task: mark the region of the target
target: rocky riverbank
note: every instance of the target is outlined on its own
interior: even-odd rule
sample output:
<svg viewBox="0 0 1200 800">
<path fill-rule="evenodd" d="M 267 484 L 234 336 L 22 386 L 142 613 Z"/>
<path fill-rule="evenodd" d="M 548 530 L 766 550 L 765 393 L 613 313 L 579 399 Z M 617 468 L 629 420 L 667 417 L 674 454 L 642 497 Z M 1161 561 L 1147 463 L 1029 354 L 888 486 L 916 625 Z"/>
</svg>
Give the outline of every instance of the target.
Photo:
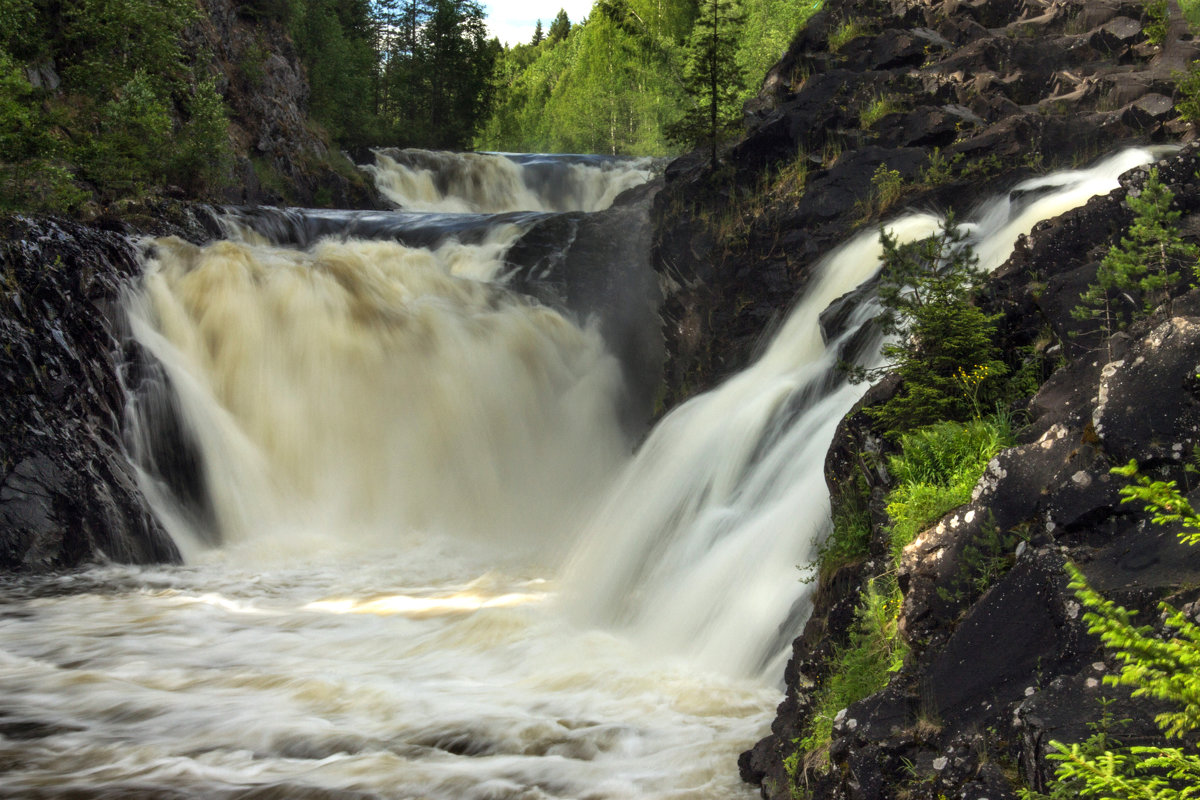
<svg viewBox="0 0 1200 800">
<path fill-rule="evenodd" d="M 128 389 L 139 380 L 138 369 L 147 363 L 125 334 L 121 298 L 130 281 L 141 273 L 136 250 L 126 225 L 88 226 L 62 220 L 0 217 L 0 373 L 6 386 L 0 394 L 0 476 L 0 570 L 35 571 L 70 567 L 99 558 L 138 563 L 179 560 L 178 550 L 149 510 L 126 453 L 124 421 Z"/>
<path fill-rule="evenodd" d="M 893 484 L 883 465 L 891 446 L 861 408 L 888 398 L 896 383 L 885 379 L 842 423 L 825 467 L 835 509 L 865 487 L 872 524 L 871 554 L 824 580 L 785 674 L 787 692 L 769 736 L 741 758 L 742 774 L 769 798 L 1011 798 L 1020 787 L 1045 788 L 1053 775 L 1048 743 L 1086 739 L 1109 698 L 1126 742 L 1155 734 L 1152 706 L 1102 686 L 1117 665 L 1087 632 L 1062 568 L 1068 558 L 1081 566 L 1094 587 L 1130 607 L 1149 609 L 1160 599 L 1192 609 L 1200 555 L 1177 544 L 1174 530 L 1151 526 L 1137 507 L 1119 503 L 1123 480 L 1108 471 L 1134 457 L 1147 469 L 1187 487 L 1184 464 L 1200 437 L 1200 294 L 1181 285 L 1170 301 L 1111 339 L 1087 330 L 1070 314 L 1108 249 L 1119 241 L 1133 218 L 1125 197 L 1140 191 L 1148 172 L 1142 168 L 1124 176 L 1121 189 L 1038 227 L 993 276 L 981 301 L 1000 318 L 1002 348 L 1038 360 L 1042 388 L 1014 413 L 1021 423 L 1018 445 L 994 459 L 970 503 L 947 514 L 906 549 L 898 575 L 903 598 L 898 627 L 911 653 L 886 687 L 839 713 L 827 757 L 784 764 L 808 729 L 814 695 L 828 678 L 834 653 L 847 643 L 867 581 L 891 569 L 885 496 Z M 827 3 L 771 73 L 751 110 L 751 127 L 715 175 L 693 156 L 673 163 L 657 203 L 655 264 L 666 287 L 667 397 L 678 402 L 741 368 L 804 286 L 819 256 L 855 231 L 912 206 L 968 211 L 983 197 L 1052 168 L 1083 165 L 1121 145 L 1187 142 L 1194 134 L 1174 109 L 1176 78 L 1197 52 L 1175 2 L 1169 4 L 1164 44 L 1151 44 L 1143 5 L 1117 2 L 848 2 Z M 1175 194 L 1182 236 L 1195 242 L 1200 234 L 1200 161 L 1192 145 L 1160 162 L 1160 175 Z M 981 591 L 952 592 L 985 537 L 1022 543 L 1006 553 L 1003 576 Z"/>
</svg>

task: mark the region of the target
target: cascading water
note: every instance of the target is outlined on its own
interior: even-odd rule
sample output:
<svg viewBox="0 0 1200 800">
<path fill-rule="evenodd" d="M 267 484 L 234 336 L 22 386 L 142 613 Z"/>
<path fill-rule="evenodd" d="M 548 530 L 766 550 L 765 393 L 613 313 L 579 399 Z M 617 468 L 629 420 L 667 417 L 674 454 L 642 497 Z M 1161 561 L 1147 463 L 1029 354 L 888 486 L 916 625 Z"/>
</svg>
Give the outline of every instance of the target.
<svg viewBox="0 0 1200 800">
<path fill-rule="evenodd" d="M 649 181 L 654 171 L 653 159 L 618 159 L 595 156 L 457 153 L 386 149 L 376 152 L 376 164 L 365 168 L 372 173 L 381 192 L 403 210 L 451 213 L 496 213 L 512 211 L 597 211 L 610 207 L 619 194 Z"/>
<path fill-rule="evenodd" d="M 864 388 L 845 384 L 832 366 L 873 308 L 864 302 L 827 346 L 818 327 L 821 310 L 871 276 L 879 264 L 874 234 L 859 237 L 829 256 L 763 356 L 746 371 L 663 419 L 634 456 L 620 410 L 624 376 L 601 324 L 580 324 L 521 295 L 563 260 L 530 258 L 519 285 L 501 253 L 531 221 L 501 218 L 520 231 L 470 237 L 331 239 L 288 247 L 251 236 L 202 248 L 167 239 L 149 249 L 145 284 L 128 308 L 135 336 L 161 363 L 169 392 L 138 389 L 131 442 L 160 515 L 187 551 L 188 565 L 176 568 L 113 567 L 13 584 L 0 604 L 0 797 L 391 798 L 726 798 L 751 794 L 736 782 L 735 756 L 762 733 L 775 702 L 780 659 L 808 612 L 796 571 L 829 521 L 821 466 L 833 429 Z M 1133 150 L 1093 169 L 1032 181 L 981 210 L 971 224 L 973 242 L 988 267 L 1005 258 L 1018 232 L 1114 186 L 1116 174 L 1149 158 Z M 164 432 L 190 453 L 192 492 L 180 492 L 163 469 Z M 904 240 L 933 232 L 938 219 L 916 214 L 890 224 Z"/>
</svg>

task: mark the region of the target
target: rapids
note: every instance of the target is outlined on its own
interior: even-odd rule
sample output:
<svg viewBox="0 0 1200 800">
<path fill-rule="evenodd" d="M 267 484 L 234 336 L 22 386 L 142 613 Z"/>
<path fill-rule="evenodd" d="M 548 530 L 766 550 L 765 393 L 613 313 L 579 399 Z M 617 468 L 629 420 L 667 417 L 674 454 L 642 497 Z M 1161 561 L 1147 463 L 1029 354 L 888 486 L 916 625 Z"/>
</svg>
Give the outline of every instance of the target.
<svg viewBox="0 0 1200 800">
<path fill-rule="evenodd" d="M 821 466 L 834 426 L 866 387 L 848 385 L 832 367 L 837 356 L 876 360 L 879 341 L 853 335 L 874 309 L 868 298 L 850 315 L 852 327 L 824 342 L 820 312 L 878 271 L 879 246 L 870 232 L 832 252 L 760 360 L 721 386 L 673 411 L 638 448 L 621 422 L 622 366 L 589 316 L 535 302 L 508 281 L 504 254 L 533 222 L 509 214 L 488 234 L 366 240 L 339 236 L 292 244 L 251 233 L 201 248 L 171 239 L 147 245 L 145 280 L 126 305 L 133 335 L 162 365 L 157 384 L 130 388 L 129 448 L 157 512 L 188 557 L 181 567 L 102 566 L 70 575 L 9 580 L 0 602 L 0 798 L 444 798 L 451 800 L 752 797 L 737 781 L 736 755 L 763 734 L 775 704 L 782 659 L 808 613 L 807 588 L 796 578 L 830 523 Z M 485 195 L 491 211 L 544 210 L 570 195 L 569 207 L 591 211 L 646 176 L 640 164 L 602 164 L 581 179 L 571 158 L 558 165 L 564 187 L 553 191 L 554 159 L 511 158 L 517 174 L 536 163 L 541 197 L 495 201 L 499 155 L 440 174 L 441 154 L 410 155 L 450 213 L 478 212 Z M 996 267 L 1031 225 L 1114 187 L 1119 173 L 1151 157 L 1131 150 L 1093 167 L 1032 181 L 978 209 L 969 227 L 984 266 Z M 913 213 L 889 224 L 903 240 L 936 230 L 937 217 Z M 167 467 L 182 448 L 196 468 L 182 477 Z M 379 172 L 398 157 L 381 153 Z"/>
</svg>

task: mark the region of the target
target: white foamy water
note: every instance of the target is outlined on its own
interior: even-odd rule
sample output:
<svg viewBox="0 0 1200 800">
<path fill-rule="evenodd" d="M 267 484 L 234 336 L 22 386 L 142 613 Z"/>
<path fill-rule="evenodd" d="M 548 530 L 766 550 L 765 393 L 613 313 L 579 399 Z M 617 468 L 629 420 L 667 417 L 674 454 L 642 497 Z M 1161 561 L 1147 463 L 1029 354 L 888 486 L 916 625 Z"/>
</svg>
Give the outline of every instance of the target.
<svg viewBox="0 0 1200 800">
<path fill-rule="evenodd" d="M 652 160 L 570 156 L 529 156 L 481 153 L 457 153 L 416 150 L 382 150 L 376 152 L 376 164 L 363 167 L 374 176 L 377 187 L 387 198 L 404 210 L 449 213 L 498 213 L 512 211 L 601 211 L 611 206 L 618 195 L 649 180 L 653 171 Z"/>
<path fill-rule="evenodd" d="M 0 798 L 210 798 L 523 800 L 629 798 L 751 798 L 755 792 L 737 782 L 736 756 L 767 731 L 784 654 L 807 614 L 807 590 L 796 573 L 829 523 L 821 465 L 837 422 L 865 388 L 845 385 L 831 367 L 841 339 L 825 345 L 816 323 L 826 305 L 873 274 L 879 264 L 876 237 L 865 233 L 827 258 L 796 308 L 755 365 L 663 419 L 634 457 L 617 421 L 620 371 L 596 335 L 489 282 L 498 264 L 494 247 L 448 243 L 431 251 L 387 242 L 324 242 L 304 252 L 238 241 L 198 248 L 170 239 L 157 244 L 142 291 L 128 303 L 135 336 L 163 363 L 179 413 L 193 431 L 211 516 L 193 514 L 148 472 L 144 483 L 189 562 L 182 567 L 104 567 L 69 576 L 10 581 L 0 598 Z M 1029 207 L 1003 200 L 985 207 L 972 231 L 991 266 L 1012 246 L 1014 218 Z M 1079 183 L 1107 192 L 1124 162 L 1106 172 L 1072 173 L 1038 201 L 1045 216 L 1081 202 Z M 891 223 L 904 240 L 932 232 L 938 219 L 914 214 Z M 153 429 L 134 421 L 134 445 L 151 464 Z M 222 545 L 202 545 L 205 524 L 216 526 Z"/>
</svg>

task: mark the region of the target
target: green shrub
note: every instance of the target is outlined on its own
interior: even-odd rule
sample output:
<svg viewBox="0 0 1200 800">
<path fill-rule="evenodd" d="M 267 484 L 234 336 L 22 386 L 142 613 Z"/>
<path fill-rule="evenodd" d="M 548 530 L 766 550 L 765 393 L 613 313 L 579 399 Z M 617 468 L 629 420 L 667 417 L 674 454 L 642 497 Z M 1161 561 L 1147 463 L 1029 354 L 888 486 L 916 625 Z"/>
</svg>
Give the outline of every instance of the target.
<svg viewBox="0 0 1200 800">
<path fill-rule="evenodd" d="M 105 104 L 100 111 L 100 129 L 84 156 L 84 169 L 87 176 L 108 190 L 135 195 L 161 179 L 172 136 L 172 123 L 168 103 L 146 73 L 139 71 L 121 87 L 117 98 Z"/>
<path fill-rule="evenodd" d="M 232 158 L 228 134 L 228 121 L 224 101 L 216 90 L 214 83 L 211 79 L 197 84 L 183 103 L 187 118 L 181 126 L 169 165 L 170 177 L 190 192 L 196 194 L 224 185 L 229 179 L 229 171 Z"/>
<path fill-rule="evenodd" d="M 879 297 L 883 310 L 876 319 L 884 332 L 900 337 L 882 348 L 886 363 L 876 370 L 852 369 L 853 380 L 863 380 L 894 370 L 902 381 L 894 396 L 883 403 L 865 409 L 893 438 L 908 430 L 946 420 L 962 420 L 980 416 L 980 408 L 990 406 L 1004 388 L 1001 379 L 1008 371 L 996 348 L 995 317 L 987 315 L 971 303 L 972 288 L 982 277 L 975 257 L 951 215 L 938 235 L 902 245 L 883 228 L 879 234 L 884 251 L 884 266 L 880 279 Z M 980 374 L 980 380 L 969 385 L 964 378 Z"/>
<path fill-rule="evenodd" d="M 859 119 L 860 126 L 864 129 L 868 129 L 881 119 L 888 115 L 902 110 L 901 104 L 896 98 L 886 95 L 881 95 L 876 98 L 861 111 Z"/>
<path fill-rule="evenodd" d="M 1152 167 L 1140 193 L 1128 196 L 1126 202 L 1135 215 L 1125 237 L 1108 251 L 1097 270 L 1096 280 L 1080 297 L 1080 303 L 1071 313 L 1078 320 L 1095 320 L 1101 333 L 1107 336 L 1124 327 L 1135 315 L 1126 300 L 1130 292 L 1140 292 L 1143 299 L 1142 313 L 1148 313 L 1167 297 L 1169 287 L 1180 279 L 1178 268 L 1185 265 L 1195 270 L 1200 249 L 1182 239 L 1178 231 L 1179 210 L 1171 210 L 1175 194 L 1161 182 L 1157 168 Z"/>
<path fill-rule="evenodd" d="M 828 44 L 830 52 L 836 53 L 852 40 L 866 34 L 868 29 L 865 23 L 857 19 L 849 19 L 838 26 L 828 37 Z"/>
<path fill-rule="evenodd" d="M 834 720 L 840 710 L 884 688 L 893 674 L 902 667 L 908 649 L 902 638 L 897 635 L 897 621 L 902 596 L 891 575 L 872 580 L 856 613 L 856 621 L 846 645 L 836 649 L 832 659 L 829 676 L 814 698 L 814 708 L 808 732 L 797 743 L 797 753 L 805 753 L 809 762 L 822 760 L 827 752 L 831 737 Z M 799 757 L 793 763 L 799 766 Z"/>
<path fill-rule="evenodd" d="M 853 487 L 839 493 L 832 498 L 832 529 L 819 546 L 816 561 L 803 568 L 808 574 L 806 580 L 817 579 L 822 585 L 841 567 L 864 559 L 868 556 L 872 527 L 869 509 L 869 492 L 865 481 L 860 477 Z"/>
</svg>

